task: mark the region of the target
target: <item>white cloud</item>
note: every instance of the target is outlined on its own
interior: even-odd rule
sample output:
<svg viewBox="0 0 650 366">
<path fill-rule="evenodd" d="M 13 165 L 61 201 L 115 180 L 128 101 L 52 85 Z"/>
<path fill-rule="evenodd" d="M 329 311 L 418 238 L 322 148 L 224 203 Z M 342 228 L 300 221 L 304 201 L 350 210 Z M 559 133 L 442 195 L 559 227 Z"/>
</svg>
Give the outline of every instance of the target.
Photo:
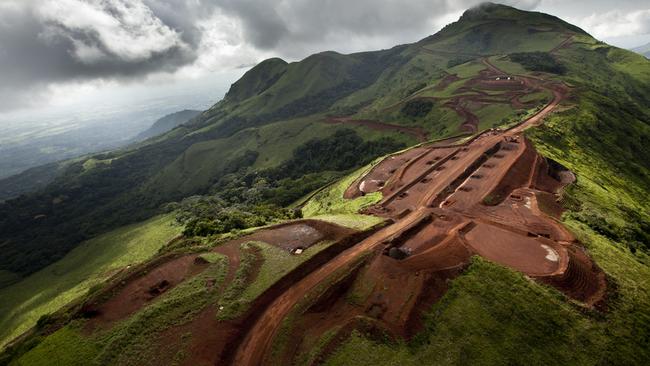
<svg viewBox="0 0 650 366">
<path fill-rule="evenodd" d="M 178 33 L 161 22 L 141 0 L 114 0 L 109 2 L 100 0 L 41 0 L 38 5 L 37 14 L 44 23 L 48 25 L 48 32 L 44 38 L 59 37 L 67 37 L 72 41 L 75 47 L 74 55 L 81 61 L 85 63 L 94 63 L 111 54 L 127 61 L 138 61 L 147 59 L 157 53 L 161 53 L 174 47 L 185 46 L 181 40 Z M 92 33 L 95 37 L 87 37 Z"/>
<path fill-rule="evenodd" d="M 591 34 L 598 38 L 608 38 L 639 35 L 650 33 L 650 9 L 644 9 L 625 13 L 618 10 L 614 10 L 609 12 L 597 14 L 593 14 L 585 18 L 574 21 Z"/>
<path fill-rule="evenodd" d="M 222 11 L 217 9 L 209 18 L 197 22 L 197 28 L 201 31 L 202 35 L 197 51 L 198 57 L 193 63 L 182 68 L 176 73 L 176 77 L 181 79 L 187 77 L 196 78 L 206 74 L 235 68 L 245 65 L 250 65 L 272 56 L 272 53 L 258 50 L 245 39 L 242 23 L 238 18 L 229 16 Z"/>
</svg>

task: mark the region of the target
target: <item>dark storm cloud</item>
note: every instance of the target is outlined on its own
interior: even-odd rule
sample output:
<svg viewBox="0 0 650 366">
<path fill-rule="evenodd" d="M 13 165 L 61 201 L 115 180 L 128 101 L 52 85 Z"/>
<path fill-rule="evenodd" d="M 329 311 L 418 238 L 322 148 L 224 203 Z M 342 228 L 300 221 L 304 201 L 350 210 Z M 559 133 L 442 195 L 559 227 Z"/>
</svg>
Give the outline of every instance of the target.
<svg viewBox="0 0 650 366">
<path fill-rule="evenodd" d="M 216 3 L 226 14 L 238 18 L 242 24 L 244 32 L 244 36 L 248 42 L 261 49 L 270 49 L 276 46 L 278 41 L 283 38 L 289 36 L 286 20 L 281 17 L 277 10 L 279 2 L 246 0 L 217 0 Z"/>
<path fill-rule="evenodd" d="M 136 80 L 156 72 L 173 72 L 186 65 L 215 68 L 241 65 L 259 61 L 260 55 L 275 55 L 292 59 L 300 58 L 314 52 L 332 48 L 344 52 L 390 46 L 400 43 L 415 41 L 433 33 L 467 8 L 480 4 L 480 0 L 172 0 L 0 0 L 0 110 L 19 106 L 41 95 L 48 85 L 99 79 Z M 537 8 L 541 0 L 504 0 L 499 2 L 529 10 Z M 625 33 L 630 26 L 642 21 L 621 21 L 620 33 Z M 646 12 L 633 18 L 648 19 Z"/>
<path fill-rule="evenodd" d="M 278 47 L 279 51 L 291 52 L 291 48 L 298 48 L 296 54 L 300 52 L 301 45 L 312 45 L 332 37 L 336 38 L 347 37 L 390 37 L 396 34 L 410 36 L 428 31 L 432 33 L 436 31 L 432 26 L 432 22 L 448 14 L 474 6 L 483 1 L 477 0 L 454 1 L 446 0 L 411 0 L 407 2 L 400 0 L 319 0 L 312 1 L 300 0 L 270 1 L 264 0 L 216 0 L 218 6 L 232 16 L 241 19 L 247 41 L 262 49 L 273 49 Z M 541 0 L 506 1 L 499 2 L 515 5 L 523 9 L 532 9 L 539 4 Z"/>
<path fill-rule="evenodd" d="M 43 88 L 53 83 L 90 80 L 101 78 L 120 79 L 140 78 L 153 72 L 172 71 L 195 61 L 202 34 L 194 23 L 206 15 L 201 10 L 210 9 L 194 1 L 192 7 L 180 1 L 164 1 L 150 0 L 147 4 L 136 1 L 121 0 L 109 2 L 69 0 L 45 1 L 10 1 L 0 5 L 0 100 L 0 111 L 39 101 L 37 97 L 43 93 Z"/>
<path fill-rule="evenodd" d="M 212 0 L 203 1 L 171 0 L 143 0 L 144 4 L 148 6 L 155 16 L 159 18 L 164 24 L 178 32 L 183 40 L 189 44 L 196 46 L 200 43 L 202 36 L 202 31 L 197 25 L 196 21 L 210 16 L 217 4 Z"/>
</svg>

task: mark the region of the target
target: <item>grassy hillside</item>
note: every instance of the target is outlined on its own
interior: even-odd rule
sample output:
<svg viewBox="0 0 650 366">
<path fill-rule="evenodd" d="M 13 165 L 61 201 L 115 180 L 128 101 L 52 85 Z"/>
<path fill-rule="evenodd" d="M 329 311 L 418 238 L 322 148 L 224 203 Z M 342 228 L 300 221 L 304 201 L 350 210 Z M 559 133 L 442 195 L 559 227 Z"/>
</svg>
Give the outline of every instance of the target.
<svg viewBox="0 0 650 366">
<path fill-rule="evenodd" d="M 54 312 L 71 301 L 87 293 L 90 288 L 101 283 L 112 275 L 128 266 L 140 263 L 149 259 L 168 241 L 179 234 L 181 228 L 174 224 L 173 216 L 167 215 L 153 218 L 145 222 L 117 229 L 81 244 L 60 260 L 48 266 L 17 283 L 0 290 L 0 347 L 34 325 L 41 316 Z"/>
<path fill-rule="evenodd" d="M 142 140 L 156 136 L 164 133 L 183 123 L 184 123 L 197 116 L 202 111 L 192 110 L 183 110 L 178 112 L 172 113 L 161 118 L 154 122 L 151 127 L 137 135 L 135 139 L 138 140 Z"/>
<path fill-rule="evenodd" d="M 0 283 L 25 279 L 0 291 L 0 344 L 33 325 L 41 315 L 54 311 L 124 266 L 148 259 L 182 228 L 171 226 L 172 215 L 154 216 L 164 210 L 174 210 L 197 230 L 185 232 L 203 247 L 216 245 L 214 234 L 233 233 L 300 215 L 367 230 L 382 219 L 357 214 L 358 210 L 381 199 L 380 192 L 349 200 L 341 198 L 346 188 L 383 156 L 418 143 L 415 136 L 393 127 L 421 128 L 431 140 L 460 134 L 464 119 L 447 104 L 465 94 L 477 94 L 494 99 L 498 91 L 466 86 L 486 69 L 485 58 L 506 72 L 563 81 L 571 87 L 570 96 L 542 125 L 525 131 L 540 152 L 576 172 L 577 182 L 566 189 L 562 200 L 567 210 L 562 219 L 606 273 L 612 289 L 605 312 L 584 309 L 554 289 L 532 281 L 518 273 L 477 258 L 428 313 L 425 330 L 410 341 L 381 341 L 356 331 L 329 354 L 326 365 L 463 364 L 645 364 L 650 358 L 650 205 L 646 197 L 650 196 L 650 60 L 599 42 L 580 29 L 551 16 L 488 4 L 468 11 L 457 22 L 418 42 L 382 51 L 344 55 L 327 51 L 290 64 L 276 58 L 262 62 L 234 84 L 225 99 L 182 126 L 128 149 L 110 152 L 69 164 L 57 180 L 38 193 L 0 204 Z M 151 350 L 161 332 L 190 319 L 207 306 L 224 306 L 222 320 L 234 317 L 280 277 L 331 243 L 323 241 L 304 257 L 289 256 L 286 252 L 260 242 L 243 244 L 241 262 L 229 287 L 217 292 L 208 280 L 219 285 L 225 276 L 226 259 L 214 254 L 204 275 L 182 283 L 106 332 L 84 334 L 84 320 L 74 320 L 50 335 L 30 341 L 12 362 L 17 365 L 60 364 L 130 364 L 155 360 Z M 551 92 L 536 92 L 518 100 L 523 104 L 457 102 L 480 119 L 476 130 L 508 125 L 548 103 Z M 365 125 L 340 121 L 371 121 Z M 259 272 L 250 270 L 258 260 Z"/>
</svg>

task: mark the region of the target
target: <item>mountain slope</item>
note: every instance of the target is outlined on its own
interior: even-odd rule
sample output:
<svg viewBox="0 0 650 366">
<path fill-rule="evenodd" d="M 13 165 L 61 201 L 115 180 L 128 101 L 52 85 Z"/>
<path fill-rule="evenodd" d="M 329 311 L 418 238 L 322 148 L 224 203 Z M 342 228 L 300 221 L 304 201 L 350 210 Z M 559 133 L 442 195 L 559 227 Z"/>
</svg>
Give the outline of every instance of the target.
<svg viewBox="0 0 650 366">
<path fill-rule="evenodd" d="M 475 257 L 450 277 L 424 286 L 442 297 L 426 300 L 413 314 L 424 314 L 404 341 L 398 326 L 385 332 L 373 325 L 396 304 L 411 304 L 408 292 L 425 275 L 401 277 L 395 291 L 405 300 L 365 307 L 362 298 L 382 289 L 365 280 L 380 252 L 364 252 L 351 265 L 315 287 L 309 293 L 280 324 L 274 337 L 268 337 L 271 364 L 326 362 L 331 364 L 458 363 L 503 363 L 642 364 L 649 359 L 647 343 L 650 308 L 648 276 L 648 237 L 650 178 L 646 145 L 650 134 L 650 63 L 642 57 L 598 42 L 579 29 L 550 16 L 491 4 L 472 9 L 442 31 L 419 42 L 379 52 L 344 55 L 326 52 L 289 65 L 276 58 L 262 63 L 236 83 L 226 98 L 190 122 L 136 147 L 93 157 L 94 161 L 77 163 L 41 193 L 2 205 L 4 269 L 25 274 L 53 260 L 43 255 L 61 255 L 79 239 L 70 233 L 90 235 L 156 214 L 159 205 L 198 193 L 206 195 L 167 205 L 186 226 L 186 239 L 168 244 L 154 261 L 115 277 L 101 291 L 42 321 L 35 334 L 55 334 L 10 348 L 5 359 L 27 364 L 51 363 L 53 355 L 71 365 L 92 359 L 99 364 L 206 363 L 235 359 L 221 348 L 237 351 L 221 334 L 249 333 L 254 314 L 267 314 L 265 305 L 299 282 L 315 268 L 364 237 L 338 242 L 346 230 L 323 225 L 329 220 L 362 230 L 377 222 L 355 214 L 358 209 L 395 196 L 395 202 L 409 202 L 425 184 L 402 196 L 362 188 L 359 198 L 348 197 L 348 190 L 371 170 L 371 165 L 330 186 L 324 185 L 378 157 L 415 143 L 423 133 L 428 139 L 451 138 L 430 148 L 436 152 L 466 136 L 494 127 L 509 127 L 526 120 L 526 134 L 545 156 L 576 173 L 577 183 L 566 188 L 560 197 L 567 211 L 562 219 L 593 259 L 592 269 L 608 276 L 603 308 L 591 305 L 556 283 L 551 287 L 527 279 L 519 272 Z M 280 210 L 304 195 L 302 215 L 315 216 L 309 220 L 267 228 L 231 242 L 246 228 L 284 220 L 296 214 Z M 137 308 L 118 314 L 121 284 L 136 284 L 153 296 Z M 447 170 L 421 158 L 422 170 L 440 171 L 440 179 L 453 179 L 454 165 L 464 163 L 469 152 L 449 157 Z M 305 258 L 289 254 L 286 234 L 269 235 L 292 227 L 308 236 L 290 245 L 305 245 Z M 320 319 L 338 319 L 349 310 L 365 314 L 356 326 L 329 329 Z M 167 285 L 146 280 L 165 268 L 167 262 L 181 278 L 170 277 Z M 427 147 L 418 147 L 387 159 L 407 165 Z M 540 211 L 557 212 L 555 201 L 539 201 Z M 505 197 L 495 194 L 480 202 L 487 209 Z M 496 153 L 486 146 L 486 152 L 507 160 L 513 146 Z M 388 231 L 405 228 L 399 211 Z M 411 174 L 397 165 L 383 174 Z M 475 195 L 483 186 L 451 191 Z M 76 357 L 70 345 L 81 345 L 84 352 Z M 327 233 L 322 241 L 310 237 L 314 232 Z M 393 181 L 375 179 L 378 188 Z M 512 207 L 525 206 L 514 195 Z M 446 217 L 457 217 L 452 206 Z M 381 277 L 388 286 L 394 278 Z M 544 124 L 536 118 L 542 112 Z M 29 233 L 18 228 L 28 225 Z"/>
<path fill-rule="evenodd" d="M 161 118 L 154 122 L 152 126 L 146 130 L 137 135 L 135 139 L 139 141 L 140 140 L 144 140 L 164 133 L 172 129 L 177 126 L 190 120 L 199 114 L 202 111 L 188 110 L 185 110 L 173 113 L 172 113 Z"/>
<path fill-rule="evenodd" d="M 650 43 L 645 45 L 632 49 L 632 51 L 640 54 L 646 57 L 646 58 L 650 58 Z"/>
</svg>

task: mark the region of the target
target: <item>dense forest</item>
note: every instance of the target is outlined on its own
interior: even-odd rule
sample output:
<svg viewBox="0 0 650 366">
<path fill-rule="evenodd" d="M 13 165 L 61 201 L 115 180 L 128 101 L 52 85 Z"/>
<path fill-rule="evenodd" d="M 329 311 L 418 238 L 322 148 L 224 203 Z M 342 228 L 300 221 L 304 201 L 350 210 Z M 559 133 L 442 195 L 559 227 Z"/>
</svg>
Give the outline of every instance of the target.
<svg viewBox="0 0 650 366">
<path fill-rule="evenodd" d="M 354 130 L 342 129 L 329 137 L 311 140 L 295 149 L 292 158 L 275 168 L 258 171 L 247 169 L 257 156 L 254 152 L 250 151 L 245 154 L 238 165 L 233 167 L 214 184 L 207 195 L 190 197 L 166 207 L 171 210 L 178 210 L 177 220 L 186 226 L 185 234 L 203 236 L 264 225 L 284 219 L 297 217 L 298 212 L 284 208 L 309 193 L 339 178 L 352 169 L 367 164 L 377 157 L 406 147 L 389 138 L 384 138 L 374 141 L 364 141 Z"/>
<path fill-rule="evenodd" d="M 546 52 L 524 52 L 520 53 L 513 53 L 509 55 L 510 60 L 518 63 L 528 70 L 533 71 L 545 72 L 563 75 L 566 71 L 566 67 L 559 62 L 550 54 Z"/>
<path fill-rule="evenodd" d="M 24 275 L 32 272 L 59 259 L 80 242 L 109 229 L 145 219 L 173 206 L 166 205 L 184 197 L 152 197 L 139 190 L 128 190 L 143 180 L 149 167 L 144 165 L 149 160 L 139 161 L 126 156 L 110 165 L 112 169 L 94 169 L 84 174 L 84 186 L 74 180 L 62 178 L 37 195 L 24 196 L 0 204 L 0 228 L 6 240 L 0 244 L 3 255 L 0 259 L 0 268 Z M 388 138 L 365 142 L 354 130 L 343 129 L 331 136 L 309 141 L 295 149 L 291 158 L 280 166 L 262 171 L 254 171 L 249 168 L 258 158 L 256 151 L 249 151 L 227 163 L 221 171 L 220 177 L 207 192 L 194 192 L 208 197 L 199 199 L 193 197 L 181 202 L 177 208 L 182 208 L 181 221 L 188 225 L 188 234 L 205 235 L 256 226 L 287 217 L 292 214 L 281 208 L 339 177 L 347 171 L 368 163 L 373 159 L 404 147 L 404 145 Z M 193 206 L 205 206 L 206 202 L 222 202 L 209 212 Z M 120 197 L 101 210 L 93 210 L 115 196 Z M 83 167 L 79 164 L 66 174 L 78 173 Z M 125 190 L 128 194 L 119 196 Z M 27 225 L 31 230 L 24 230 Z"/>
</svg>

